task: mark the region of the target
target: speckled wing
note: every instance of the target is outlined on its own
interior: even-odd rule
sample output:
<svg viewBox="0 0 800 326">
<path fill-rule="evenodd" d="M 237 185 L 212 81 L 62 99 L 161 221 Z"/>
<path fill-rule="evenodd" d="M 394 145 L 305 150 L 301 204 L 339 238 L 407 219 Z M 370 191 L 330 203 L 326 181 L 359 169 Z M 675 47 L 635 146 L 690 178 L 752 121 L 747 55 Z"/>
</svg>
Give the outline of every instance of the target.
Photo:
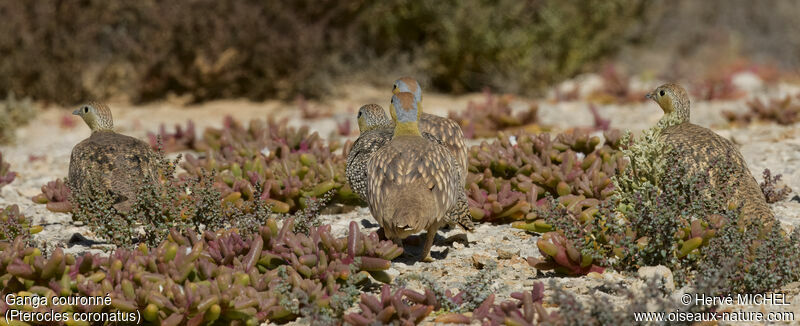
<svg viewBox="0 0 800 326">
<path fill-rule="evenodd" d="M 110 164 L 107 154 L 98 151 L 98 147 L 90 137 L 82 141 L 73 147 L 71 154 L 68 175 L 68 181 L 70 186 L 74 192 L 88 186 L 89 181 L 93 176 L 98 177 L 102 187 L 106 189 L 111 189 L 110 179 L 108 174 L 102 172 L 109 169 Z"/>
<path fill-rule="evenodd" d="M 385 145 L 391 140 L 392 134 L 392 130 L 388 128 L 382 128 L 365 132 L 360 135 L 353 144 L 349 152 L 346 163 L 345 174 L 347 180 L 354 192 L 366 201 L 366 162 L 376 151 Z"/>
<path fill-rule="evenodd" d="M 347 180 L 354 192 L 359 195 L 362 200 L 367 201 L 366 192 L 366 162 L 376 151 L 387 144 L 391 140 L 393 133 L 393 127 L 388 126 L 386 127 L 372 130 L 362 133 L 356 140 L 349 151 L 346 163 L 345 174 Z M 429 133 L 423 133 L 424 138 L 441 145 L 442 142 Z"/>
<path fill-rule="evenodd" d="M 462 187 L 466 180 L 466 172 L 468 169 L 468 151 L 462 130 L 458 123 L 451 119 L 431 114 L 423 113 L 420 120 L 420 130 L 431 134 L 442 141 L 456 159 L 462 170 Z"/>
<path fill-rule="evenodd" d="M 106 189 L 118 197 L 118 202 L 134 199 L 139 187 L 144 183 L 155 183 L 158 179 L 156 158 L 149 145 L 138 139 L 128 136 L 111 132 L 100 131 L 94 133 L 88 138 L 76 145 L 72 150 L 69 171 L 69 181 L 74 189 L 82 189 L 93 175 L 98 177 L 101 184 Z"/>
<path fill-rule="evenodd" d="M 456 204 L 448 210 L 445 217 L 446 221 L 450 227 L 455 227 L 455 225 L 459 225 L 464 229 L 470 231 L 474 230 L 474 224 L 472 220 L 472 216 L 469 210 L 469 205 L 463 183 L 460 188 L 456 192 L 457 199 L 456 200 Z M 460 163 L 457 158 L 452 155 L 452 151 L 450 151 L 450 156 L 454 166 L 459 166 Z M 466 179 L 462 175 L 463 171 L 456 169 L 457 179 L 462 180 Z"/>
<path fill-rule="evenodd" d="M 757 182 L 750 172 L 742 155 L 732 142 L 718 135 L 709 129 L 687 122 L 665 128 L 661 133 L 659 139 L 671 148 L 670 155 L 677 155 L 688 164 L 688 174 L 693 175 L 703 172 L 708 172 L 712 186 L 718 187 L 722 186 L 723 181 L 717 171 L 718 167 L 713 161 L 722 158 L 727 159 L 732 166 L 734 175 L 730 179 L 739 183 L 734 191 L 734 198 L 743 202 L 742 212 L 743 216 L 753 216 L 772 219 L 773 215 Z"/>
<path fill-rule="evenodd" d="M 372 214 L 382 226 L 390 231 L 397 211 L 415 211 L 417 220 L 411 222 L 413 230 L 421 230 L 432 224 L 443 222 L 446 213 L 456 204 L 459 191 L 463 192 L 459 178 L 458 169 L 447 148 L 438 144 L 419 137 L 403 136 L 394 139 L 387 145 L 378 150 L 367 162 L 367 198 Z"/>
<path fill-rule="evenodd" d="M 474 225 L 471 214 L 469 210 L 469 205 L 466 194 L 463 189 L 458 192 L 457 197 L 456 204 L 447 212 L 445 217 L 448 224 L 452 227 L 457 224 L 466 230 L 470 231 L 474 230 Z"/>
</svg>

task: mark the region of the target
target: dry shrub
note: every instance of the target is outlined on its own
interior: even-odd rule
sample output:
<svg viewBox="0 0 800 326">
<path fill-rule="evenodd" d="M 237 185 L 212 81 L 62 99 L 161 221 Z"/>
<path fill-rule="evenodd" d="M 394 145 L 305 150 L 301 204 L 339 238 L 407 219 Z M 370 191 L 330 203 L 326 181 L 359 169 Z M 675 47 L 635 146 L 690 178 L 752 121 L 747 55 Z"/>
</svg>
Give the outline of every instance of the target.
<svg viewBox="0 0 800 326">
<path fill-rule="evenodd" d="M 378 54 L 411 53 L 415 62 L 428 76 L 434 87 L 455 92 L 481 89 L 486 86 L 505 92 L 520 93 L 534 92 L 551 83 L 584 71 L 599 59 L 612 53 L 638 31 L 632 27 L 642 15 L 645 1 L 631 0 L 597 1 L 496 1 L 470 0 L 465 1 L 414 2 L 394 1 L 382 2 L 370 7 L 362 18 L 376 21 L 365 24 L 367 40 L 373 42 L 373 48 Z"/>
<path fill-rule="evenodd" d="M 272 96 L 289 97 L 297 93 L 317 95 L 325 91 L 326 75 L 337 50 L 347 48 L 345 38 L 352 15 L 361 6 L 357 1 L 331 2 L 301 1 L 283 2 L 194 0 L 190 2 L 110 1 L 27 2 L 9 1 L 0 2 L 0 15 L 8 28 L 16 32 L 0 34 L 0 51 L 5 59 L 0 64 L 0 89 L 64 103 L 74 103 L 91 97 L 102 98 L 117 96 L 137 101 L 161 98 L 170 93 L 189 94 L 197 101 L 215 98 L 240 96 L 256 99 Z"/>
<path fill-rule="evenodd" d="M 0 91 L 13 90 L 18 94 L 67 104 L 94 98 L 115 97 L 139 102 L 162 98 L 170 94 L 187 95 L 195 101 L 229 97 L 244 97 L 257 100 L 272 97 L 289 99 L 296 95 L 317 96 L 329 91 L 335 81 L 347 78 L 346 72 L 356 73 L 377 62 L 393 70 L 398 62 L 411 62 L 406 71 L 418 71 L 420 79 L 431 80 L 436 88 L 455 91 L 478 90 L 486 86 L 507 92 L 533 92 L 545 85 L 588 69 L 591 63 L 615 51 L 636 29 L 629 28 L 643 12 L 643 0 L 587 1 L 502 1 L 498 3 L 481 0 L 431 2 L 410 2 L 399 0 L 371 3 L 359 1 L 246 1 L 226 2 L 203 0 L 185 2 L 111 1 L 1 1 L 0 16 L 11 33 L 0 34 Z"/>
<path fill-rule="evenodd" d="M 783 200 L 787 198 L 792 191 L 792 189 L 786 185 L 781 183 L 781 179 L 782 175 L 778 174 L 773 177 L 771 172 L 769 169 L 765 169 L 762 174 L 764 180 L 760 183 L 760 186 L 767 202 L 770 203 L 775 203 Z"/>
</svg>

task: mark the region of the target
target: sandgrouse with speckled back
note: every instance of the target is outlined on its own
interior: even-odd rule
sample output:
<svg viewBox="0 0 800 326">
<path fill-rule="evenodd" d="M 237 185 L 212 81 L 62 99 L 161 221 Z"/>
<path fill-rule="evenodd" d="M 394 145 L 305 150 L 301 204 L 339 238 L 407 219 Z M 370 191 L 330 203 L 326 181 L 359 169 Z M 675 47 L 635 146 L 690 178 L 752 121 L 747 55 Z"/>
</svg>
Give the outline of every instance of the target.
<svg viewBox="0 0 800 326">
<path fill-rule="evenodd" d="M 458 123 L 451 119 L 423 112 L 419 121 L 420 131 L 429 133 L 442 141 L 445 145 L 457 159 L 462 170 L 462 184 L 465 185 L 468 166 L 468 150 L 462 129 Z M 422 111 L 422 89 L 418 82 L 412 77 L 402 77 L 393 82 L 393 93 L 396 94 L 403 92 L 413 93 L 416 104 Z"/>
<path fill-rule="evenodd" d="M 136 193 L 141 185 L 145 183 L 157 183 L 157 158 L 148 144 L 136 138 L 114 132 L 111 112 L 106 104 L 98 102 L 88 102 L 77 109 L 72 113 L 81 117 L 92 131 L 90 136 L 73 147 L 70 160 L 68 180 L 71 188 L 80 193 L 86 193 L 94 177 L 97 185 L 114 196 L 116 210 L 122 213 L 127 213 L 136 197 Z"/>
<path fill-rule="evenodd" d="M 731 141 L 718 135 L 709 129 L 697 125 L 690 122 L 690 100 L 684 88 L 676 84 L 664 84 L 646 95 L 661 107 L 665 114 L 659 122 L 662 128 L 658 139 L 668 146 L 671 151 L 668 155 L 675 155 L 688 166 L 687 174 L 709 173 L 711 186 L 720 187 L 724 186 L 720 171 L 720 165 L 715 163 L 722 158 L 731 167 L 733 175 L 729 176 L 728 182 L 734 182 L 733 197 L 734 203 L 742 205 L 741 215 L 746 218 L 757 218 L 766 222 L 773 220 L 773 215 L 766 201 L 760 186 L 750 172 L 742 155 Z"/>
<path fill-rule="evenodd" d="M 394 132 L 394 124 L 386 115 L 384 110 L 379 104 L 368 104 L 361 107 L 358 112 L 357 118 L 360 134 L 351 147 L 347 157 L 345 173 L 348 182 L 353 190 L 357 194 L 365 201 L 367 201 L 366 192 L 366 163 L 373 153 L 385 145 L 389 143 Z M 422 136 L 431 142 L 443 143 L 428 132 L 421 132 Z"/>
<path fill-rule="evenodd" d="M 398 93 L 391 98 L 390 112 L 395 124 L 393 135 L 389 143 L 379 149 L 366 161 L 366 196 L 372 215 L 383 228 L 386 237 L 402 245 L 402 239 L 423 230 L 427 232 L 422 254 L 423 261 L 431 261 L 430 251 L 437 231 L 440 227 L 450 222 L 448 218 L 456 215 L 449 212 L 458 208 L 459 193 L 463 193 L 463 189 L 458 161 L 444 145 L 423 138 L 418 125 L 421 113 L 412 93 Z"/>
<path fill-rule="evenodd" d="M 357 118 L 360 134 L 351 147 L 346 161 L 345 176 L 353 191 L 361 197 L 364 201 L 368 202 L 366 186 L 366 165 L 368 160 L 376 151 L 390 142 L 394 133 L 395 125 L 386 115 L 382 107 L 376 104 L 368 104 L 360 107 Z M 459 191 L 456 208 L 449 210 L 447 219 L 453 228 L 457 224 L 469 231 L 474 229 L 468 203 L 466 192 Z M 423 138 L 431 142 L 444 146 L 441 140 L 427 132 L 421 132 Z"/>
</svg>

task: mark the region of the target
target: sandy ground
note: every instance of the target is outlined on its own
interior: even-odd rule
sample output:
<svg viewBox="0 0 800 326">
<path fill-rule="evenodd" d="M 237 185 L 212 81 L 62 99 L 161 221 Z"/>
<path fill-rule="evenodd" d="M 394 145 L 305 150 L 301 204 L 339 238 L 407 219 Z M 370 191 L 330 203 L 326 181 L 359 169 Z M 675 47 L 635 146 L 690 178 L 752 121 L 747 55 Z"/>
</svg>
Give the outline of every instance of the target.
<svg viewBox="0 0 800 326">
<path fill-rule="evenodd" d="M 443 230 L 439 232 L 433 251 L 434 263 L 423 263 L 401 258 L 393 264 L 390 274 L 422 273 L 435 278 L 449 287 L 455 287 L 466 276 L 474 273 L 488 260 L 497 261 L 501 276 L 495 285 L 500 299 L 507 298 L 511 292 L 528 290 L 535 281 L 555 280 L 556 284 L 579 294 L 588 301 L 599 297 L 589 295 L 591 290 L 604 291 L 603 282 L 621 283 L 635 289 L 643 285 L 640 277 L 609 271 L 603 274 L 576 278 L 556 277 L 529 267 L 524 258 L 540 256 L 535 244 L 538 237 L 504 225 L 481 225 L 464 240 L 462 230 Z M 0 146 L 4 158 L 18 174 L 14 182 L 0 190 L 0 207 L 17 203 L 25 214 L 44 227 L 44 231 L 36 236 L 38 240 L 66 244 L 75 233 L 90 237 L 91 233 L 85 227 L 74 225 L 69 215 L 47 211 L 44 205 L 36 205 L 30 200 L 47 181 L 66 176 L 71 148 L 91 133 L 79 118 L 70 114 L 72 108 L 53 108 L 44 109 L 29 125 L 18 128 L 16 144 Z M 326 100 L 324 104 L 314 102 L 308 104 L 313 108 L 332 113 L 329 117 L 308 121 L 302 120 L 296 104 L 271 101 L 256 103 L 240 100 L 224 100 L 189 106 L 168 102 L 163 102 L 134 107 L 129 105 L 111 103 L 117 131 L 144 139 L 148 131 L 154 131 L 164 122 L 170 130 L 174 124 L 193 120 L 199 133 L 207 126 L 220 126 L 224 116 L 231 115 L 242 121 L 272 115 L 289 118 L 291 125 L 308 124 L 324 137 L 331 135 L 337 123 L 349 119 L 355 129 L 355 112 L 362 104 L 374 102 L 387 106 L 389 90 L 361 86 L 344 87 L 339 96 Z M 747 98 L 728 102 L 693 102 L 692 121 L 709 127 L 738 144 L 754 176 L 761 182 L 761 172 L 767 167 L 775 174 L 782 174 L 784 182 L 794 189 L 790 198 L 800 192 L 800 125 L 755 124 L 741 128 L 727 128 L 721 110 L 744 110 L 746 99 L 750 98 L 797 92 L 797 87 L 786 85 L 767 87 L 750 81 L 742 86 L 748 90 Z M 599 113 L 612 121 L 612 127 L 638 132 L 653 125 L 661 116 L 660 109 L 650 101 L 627 105 L 598 105 Z M 593 124 L 587 103 L 581 101 L 556 103 L 548 100 L 539 100 L 541 123 L 553 126 L 555 131 L 567 128 Z M 424 99 L 427 112 L 443 115 L 450 110 L 463 110 L 469 101 L 485 101 L 485 94 L 458 95 L 426 94 Z M 323 216 L 324 223 L 333 223 L 335 232 L 344 233 L 349 222 L 355 220 L 368 230 L 377 230 L 377 225 L 365 207 L 347 213 Z M 773 210 L 788 230 L 800 223 L 800 197 L 772 204 Z M 798 284 L 791 284 L 783 290 L 790 294 L 789 306 L 750 306 L 741 309 L 780 309 L 794 311 L 796 320 L 800 320 L 800 297 L 796 296 Z M 533 100 L 518 98 L 511 103 L 515 109 L 524 110 Z M 412 238 L 406 248 L 413 254 L 418 254 L 422 243 Z M 590 88 L 598 81 L 592 76 L 579 80 L 582 88 Z M 608 292 L 603 298 L 624 304 L 626 297 Z M 82 252 L 89 248 L 73 244 L 68 252 Z M 688 289 L 677 289 L 673 295 L 677 297 Z M 65 121 L 73 121 L 73 127 L 66 127 Z"/>
</svg>

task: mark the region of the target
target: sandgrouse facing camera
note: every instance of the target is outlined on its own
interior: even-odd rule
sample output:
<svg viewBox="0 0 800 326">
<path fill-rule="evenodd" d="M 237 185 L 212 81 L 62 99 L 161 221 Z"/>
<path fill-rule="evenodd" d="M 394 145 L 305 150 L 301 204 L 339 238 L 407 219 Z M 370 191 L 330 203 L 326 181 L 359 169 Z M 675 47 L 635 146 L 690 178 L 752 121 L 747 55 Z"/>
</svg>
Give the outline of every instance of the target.
<svg viewBox="0 0 800 326">
<path fill-rule="evenodd" d="M 422 261 L 432 261 L 430 252 L 437 230 L 443 225 L 455 222 L 448 219 L 458 215 L 451 212 L 459 209 L 459 194 L 463 195 L 462 177 L 458 161 L 445 146 L 428 140 L 422 136 L 418 123 L 421 112 L 412 93 L 399 93 L 392 97 L 390 111 L 392 118 L 395 123 L 393 135 L 390 141 L 378 150 L 366 161 L 366 196 L 372 215 L 383 228 L 386 236 L 400 245 L 403 238 L 426 229 L 426 238 L 422 253 Z"/>
<path fill-rule="evenodd" d="M 108 106 L 103 103 L 92 101 L 81 106 L 73 112 L 84 120 L 92 132 L 90 136 L 73 147 L 71 154 L 68 178 L 70 186 L 73 190 L 83 192 L 90 183 L 91 178 L 97 178 L 98 185 L 116 197 L 114 206 L 120 213 L 127 213 L 136 197 L 136 192 L 143 183 L 157 183 L 157 173 L 156 156 L 148 144 L 136 138 L 114 132 L 112 115 Z"/>
<path fill-rule="evenodd" d="M 750 172 L 742 155 L 731 141 L 718 135 L 709 129 L 690 123 L 690 102 L 686 90 L 679 85 L 670 83 L 658 87 L 646 96 L 656 102 L 661 108 L 665 114 L 658 123 L 663 126 L 658 139 L 670 148 L 670 155 L 674 155 L 680 160 L 686 163 L 689 175 L 705 172 L 709 174 L 711 186 L 719 188 L 725 186 L 725 182 L 736 182 L 732 199 L 738 204 L 742 205 L 741 215 L 746 218 L 758 218 L 765 222 L 773 220 L 773 215 L 766 201 L 760 186 Z M 720 159 L 726 160 L 734 171 L 727 181 L 722 179 L 719 164 L 713 164 Z"/>
</svg>

